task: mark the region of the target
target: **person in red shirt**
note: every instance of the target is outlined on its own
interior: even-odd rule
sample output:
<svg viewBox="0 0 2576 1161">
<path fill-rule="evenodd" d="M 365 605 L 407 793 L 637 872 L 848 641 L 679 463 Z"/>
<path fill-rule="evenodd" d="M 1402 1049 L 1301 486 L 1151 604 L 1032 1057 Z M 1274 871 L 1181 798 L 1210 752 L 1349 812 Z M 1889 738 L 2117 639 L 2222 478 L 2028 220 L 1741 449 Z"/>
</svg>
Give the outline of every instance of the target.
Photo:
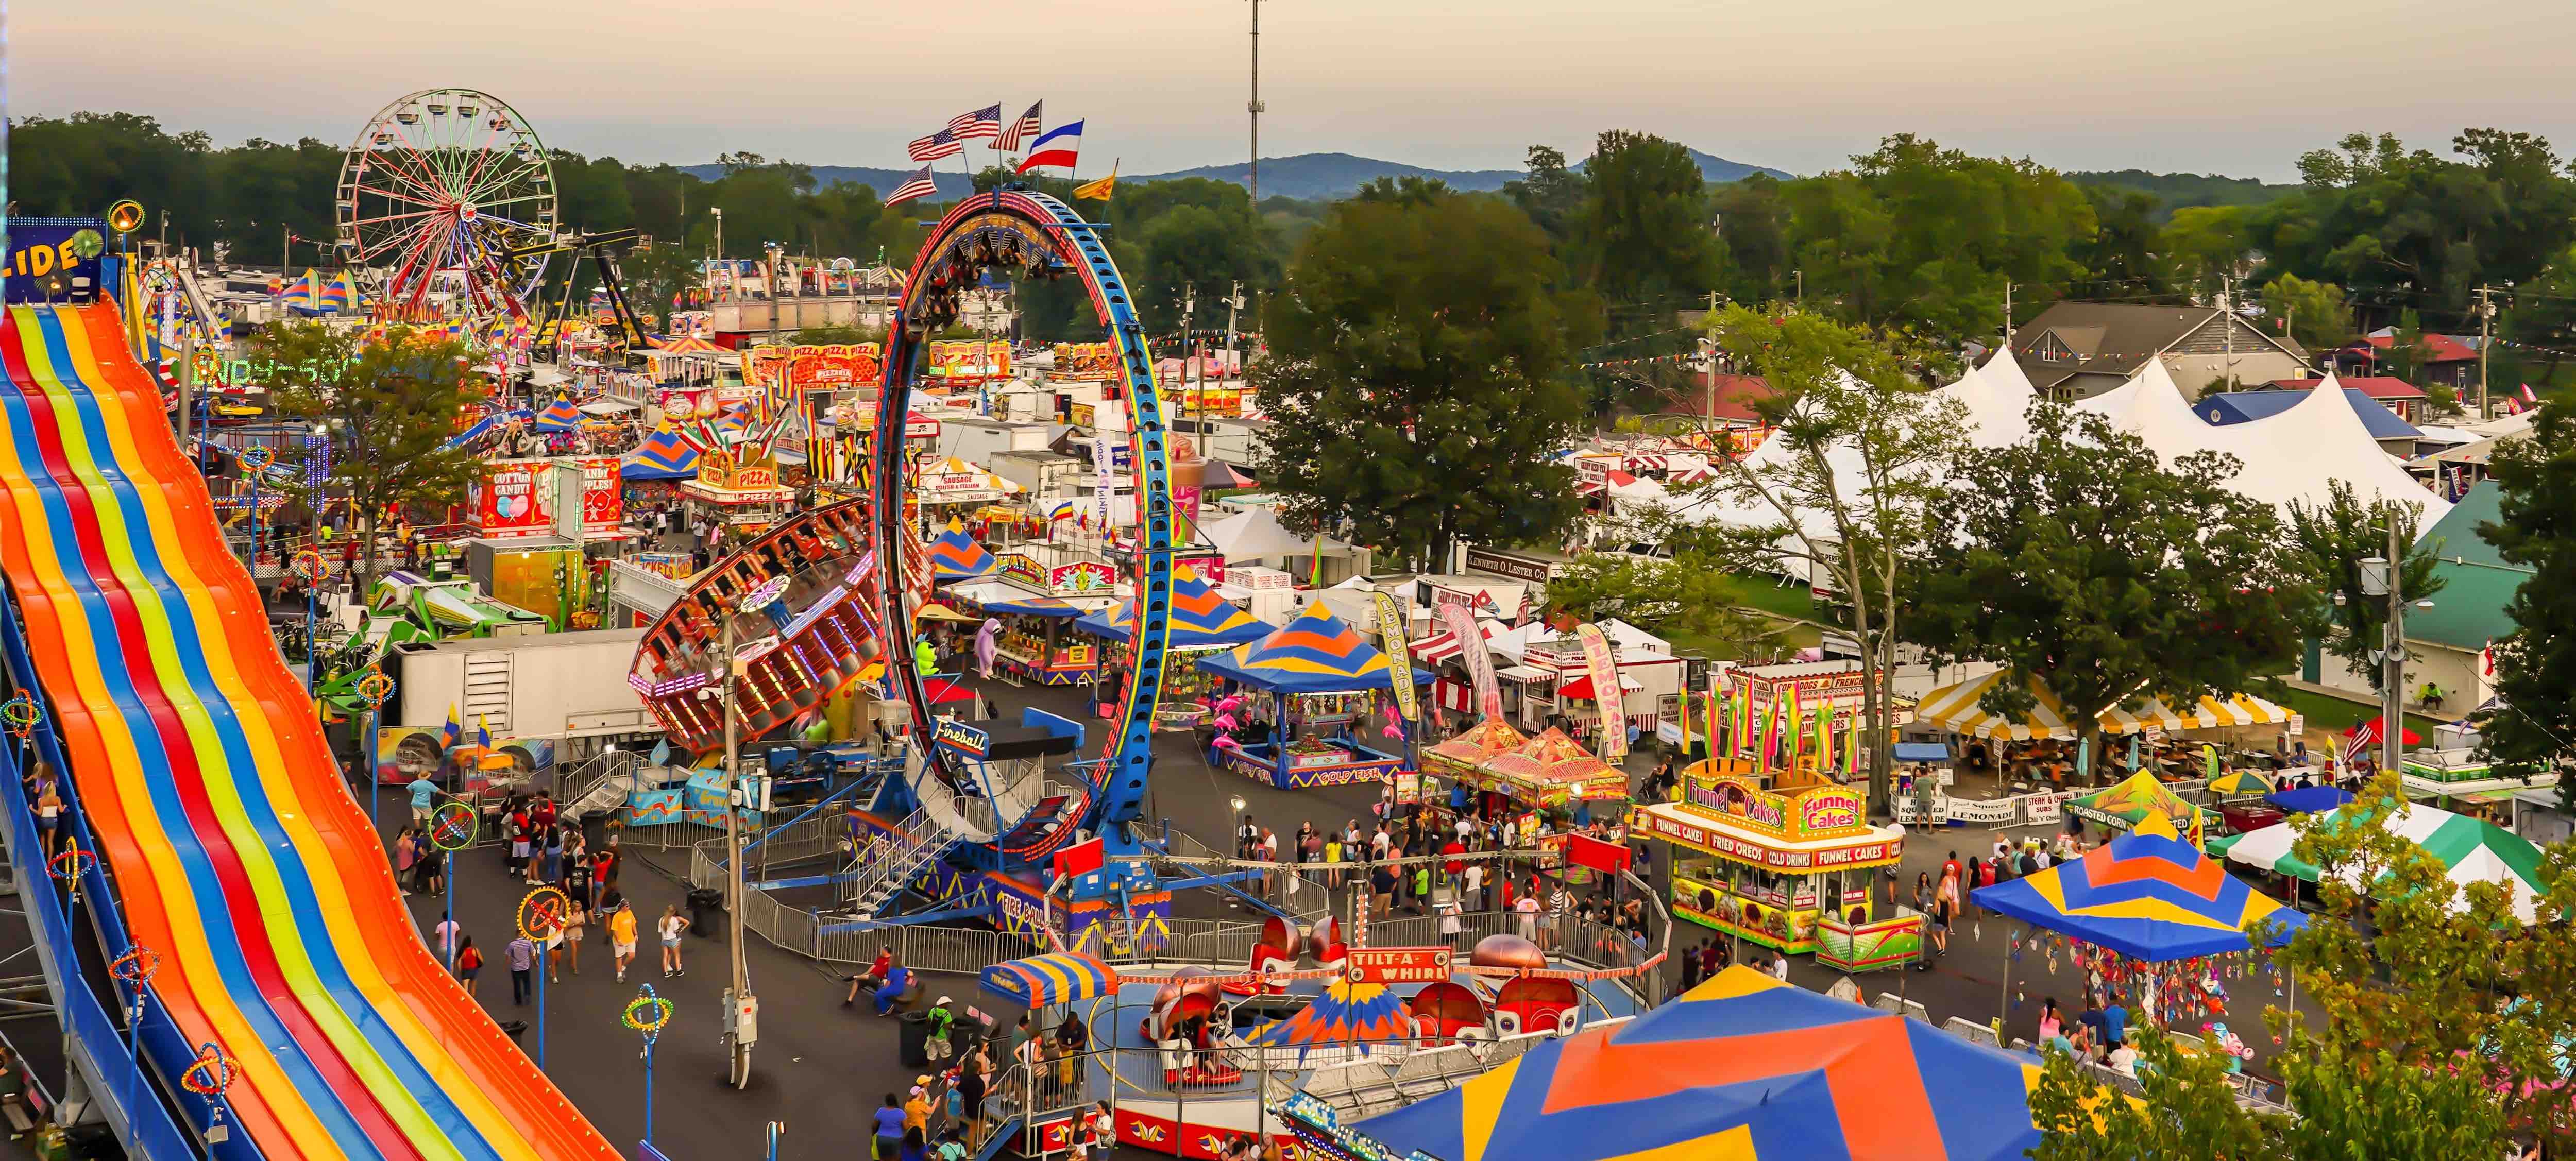
<svg viewBox="0 0 2576 1161">
<path fill-rule="evenodd" d="M 1453 837 L 1442 845 L 1441 853 L 1444 858 L 1443 869 L 1445 877 L 1454 877 L 1463 873 L 1464 868 L 1463 855 L 1465 851 L 1463 844 Z"/>
</svg>

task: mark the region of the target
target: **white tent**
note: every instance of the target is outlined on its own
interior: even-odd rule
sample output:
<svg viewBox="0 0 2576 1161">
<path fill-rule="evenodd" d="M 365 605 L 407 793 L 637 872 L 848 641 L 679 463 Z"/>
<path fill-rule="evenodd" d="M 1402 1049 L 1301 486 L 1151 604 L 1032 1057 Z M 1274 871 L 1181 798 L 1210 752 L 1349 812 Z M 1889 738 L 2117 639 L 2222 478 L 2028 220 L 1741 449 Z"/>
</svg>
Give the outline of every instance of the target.
<svg viewBox="0 0 2576 1161">
<path fill-rule="evenodd" d="M 2272 416 L 2240 424 L 2215 426 L 2199 420 L 2159 360 L 2149 362 L 2138 377 L 2110 392 L 2074 406 L 2103 415 L 2115 426 L 2137 435 L 2168 462 L 2206 449 L 2234 455 L 2242 465 L 2230 485 L 2249 497 L 2285 509 L 2291 501 L 2323 502 L 2333 480 L 2346 482 L 2364 504 L 2386 499 L 2420 506 L 2422 522 L 2436 521 L 2452 506 L 2424 487 L 2378 447 L 2340 383 L 2329 375 L 2296 404 Z"/>
<path fill-rule="evenodd" d="M 1314 538 L 1300 537 L 1288 531 L 1268 508 L 1253 508 L 1215 523 L 1202 525 L 1199 531 L 1202 539 L 1218 548 L 1230 563 L 1258 560 L 1312 553 L 1317 549 Z M 1325 546 L 1328 551 L 1346 547 L 1326 537 Z"/>
</svg>

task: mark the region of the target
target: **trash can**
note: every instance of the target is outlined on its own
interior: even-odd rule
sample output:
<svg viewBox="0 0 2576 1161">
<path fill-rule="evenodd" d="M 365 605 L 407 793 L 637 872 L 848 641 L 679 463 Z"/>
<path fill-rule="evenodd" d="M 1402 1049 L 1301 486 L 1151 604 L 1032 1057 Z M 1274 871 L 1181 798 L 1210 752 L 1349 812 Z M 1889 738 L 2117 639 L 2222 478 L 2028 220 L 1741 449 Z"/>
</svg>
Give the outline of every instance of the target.
<svg viewBox="0 0 2576 1161">
<path fill-rule="evenodd" d="M 702 938 L 714 936 L 713 916 L 721 914 L 725 902 L 724 893 L 712 888 L 698 888 L 690 891 L 685 900 L 691 914 L 691 933 Z"/>
<path fill-rule="evenodd" d="M 926 1046 L 929 1029 L 929 1020 L 926 1012 L 915 1011 L 899 1013 L 899 1060 L 904 1067 L 911 1068 L 925 1067 L 930 1063 Z"/>
</svg>

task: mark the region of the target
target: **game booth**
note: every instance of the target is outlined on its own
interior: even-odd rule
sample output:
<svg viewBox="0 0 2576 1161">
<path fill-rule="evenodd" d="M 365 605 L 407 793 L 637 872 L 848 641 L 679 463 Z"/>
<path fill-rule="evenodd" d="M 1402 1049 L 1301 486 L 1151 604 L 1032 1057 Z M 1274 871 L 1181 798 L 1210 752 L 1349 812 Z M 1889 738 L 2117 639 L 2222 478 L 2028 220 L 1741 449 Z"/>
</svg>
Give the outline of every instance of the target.
<svg viewBox="0 0 2576 1161">
<path fill-rule="evenodd" d="M 1400 745 L 1406 737 L 1390 696 L 1394 680 L 1427 681 L 1427 673 L 1391 664 L 1385 653 L 1370 645 L 1319 601 L 1285 626 L 1258 641 L 1196 661 L 1197 667 L 1237 689 L 1270 694 L 1271 714 L 1243 723 L 1255 740 L 1244 741 L 1241 729 L 1219 733 L 1211 744 L 1215 764 L 1280 788 L 1302 788 L 1384 780 L 1413 765 L 1400 750 L 1378 749 L 1362 739 L 1371 727 Z"/>
<path fill-rule="evenodd" d="M 998 621 L 992 644 L 992 670 L 1024 682 L 1045 686 L 1072 686 L 1090 678 L 1098 662 L 1099 646 L 1070 629 L 1084 609 L 1057 597 L 1031 593 L 1005 581 L 981 580 L 950 585 L 940 590 L 935 599 L 974 621 Z"/>
<path fill-rule="evenodd" d="M 1639 804 L 1631 809 L 1632 833 L 1673 846 L 1673 914 L 1785 953 L 1814 953 L 1819 964 L 1853 972 L 1903 965 L 1921 954 L 1924 918 L 1909 908 L 1881 908 L 1870 892 L 1874 870 L 1901 860 L 1904 831 L 1867 823 L 1865 791 L 1827 783 L 1773 791 L 1752 775 L 1729 774 L 1688 780 L 1683 802 Z"/>
<path fill-rule="evenodd" d="M 1538 815 L 1555 815 L 1558 824 L 1541 845 L 1552 850 L 1563 843 L 1563 832 L 1583 826 L 1595 817 L 1613 821 L 1624 819 L 1628 800 L 1627 772 L 1600 759 L 1554 727 L 1526 739 L 1498 719 L 1489 719 L 1451 739 L 1422 751 L 1419 793 L 1427 811 L 1445 827 L 1456 817 L 1453 803 L 1462 802 L 1474 817 L 1505 817 L 1530 822 Z M 1567 868 L 1569 882 L 1580 884 L 1589 880 L 1582 868 Z M 1438 782 L 1443 778 L 1465 794 L 1453 798 Z M 1399 801 L 1406 800 L 1399 777 Z"/>
<path fill-rule="evenodd" d="M 1162 693 L 1165 708 L 1192 711 L 1183 715 L 1194 718 L 1207 707 L 1186 705 L 1203 701 L 1214 690 L 1219 679 L 1195 666 L 1197 659 L 1228 648 L 1259 641 L 1276 629 L 1223 599 L 1187 564 L 1174 565 Z M 1075 621 L 1076 629 L 1104 640 L 1104 670 L 1124 671 L 1135 622 L 1134 602 L 1124 600 L 1113 609 L 1088 614 Z"/>
<path fill-rule="evenodd" d="M 700 453 L 696 476 L 680 484 L 679 491 L 685 509 L 693 519 L 710 519 L 735 536 L 754 537 L 771 529 L 792 510 L 797 492 L 780 484 L 775 460 L 751 452 L 752 445 L 747 444 L 728 449 L 709 448 Z"/>
</svg>

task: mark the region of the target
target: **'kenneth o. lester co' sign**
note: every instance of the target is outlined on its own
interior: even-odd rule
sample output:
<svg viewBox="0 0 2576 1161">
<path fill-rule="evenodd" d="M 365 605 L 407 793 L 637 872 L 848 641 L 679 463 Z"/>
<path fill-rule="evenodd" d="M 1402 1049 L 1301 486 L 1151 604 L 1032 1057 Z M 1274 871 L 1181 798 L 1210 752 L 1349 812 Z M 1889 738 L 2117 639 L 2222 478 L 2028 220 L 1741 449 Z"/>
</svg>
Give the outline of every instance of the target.
<svg viewBox="0 0 2576 1161">
<path fill-rule="evenodd" d="M 1346 965 L 1346 978 L 1352 984 L 1423 984 L 1450 981 L 1454 952 L 1446 947 L 1350 948 Z"/>
<path fill-rule="evenodd" d="M 1478 572 L 1542 585 L 1552 577 L 1556 566 L 1543 559 L 1506 553 L 1488 549 L 1470 548 L 1465 553 L 1464 566 L 1470 573 Z"/>
</svg>

